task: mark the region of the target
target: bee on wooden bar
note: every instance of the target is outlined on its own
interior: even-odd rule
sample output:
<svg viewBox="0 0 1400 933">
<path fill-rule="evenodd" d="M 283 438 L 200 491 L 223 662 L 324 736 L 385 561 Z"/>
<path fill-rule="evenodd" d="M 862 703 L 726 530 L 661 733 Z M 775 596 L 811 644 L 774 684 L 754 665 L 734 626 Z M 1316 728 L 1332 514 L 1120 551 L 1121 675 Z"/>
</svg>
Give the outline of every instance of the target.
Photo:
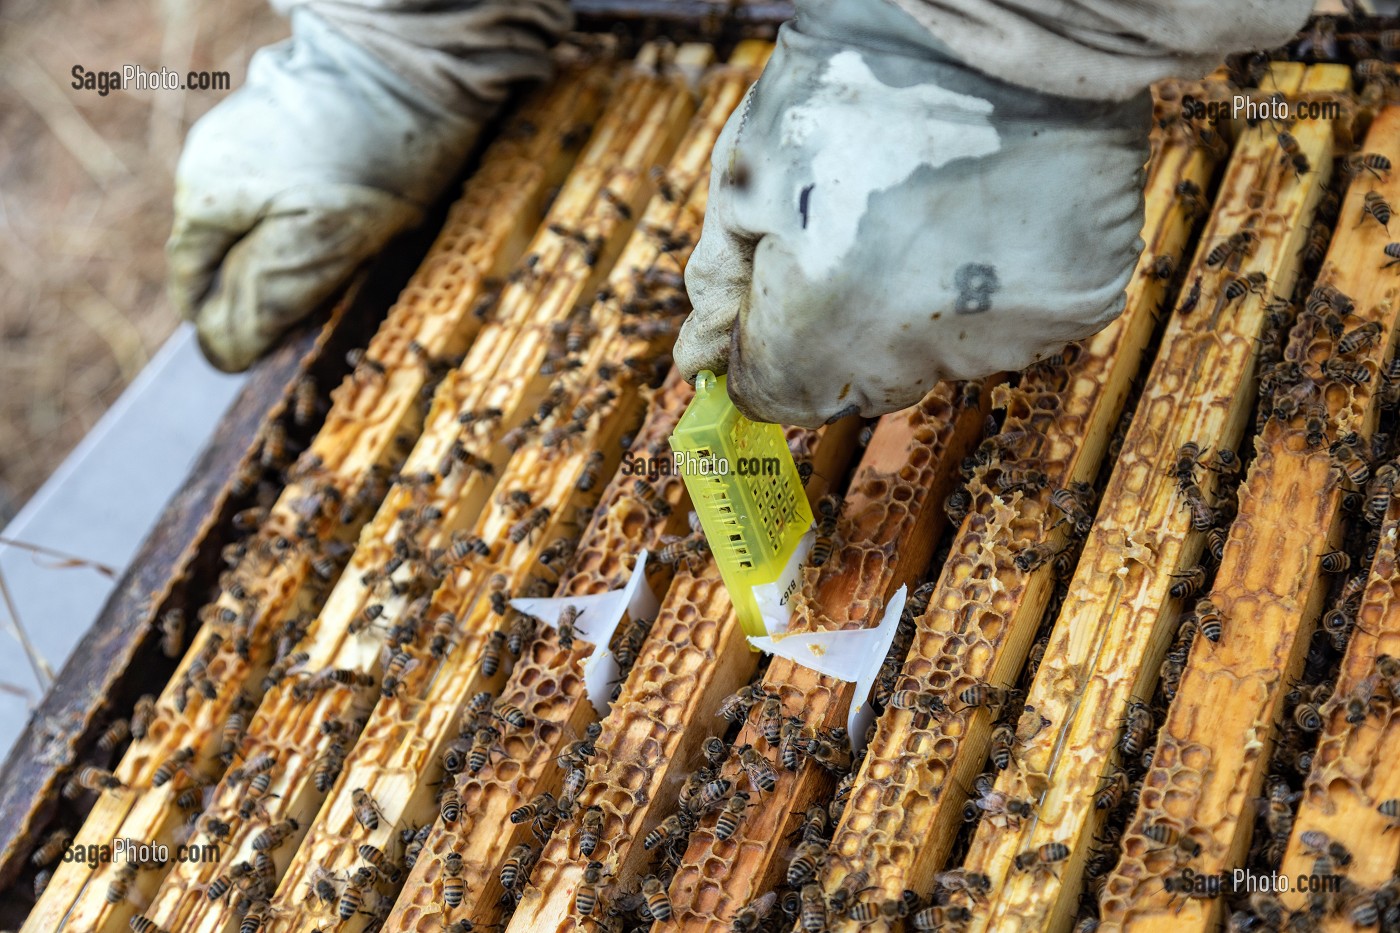
<svg viewBox="0 0 1400 933">
<path fill-rule="evenodd" d="M 1400 264 L 1400 242 L 1392 242 L 1386 244 L 1383 248 L 1383 252 L 1389 261 L 1382 264 L 1381 268 L 1386 269 Z"/>
<path fill-rule="evenodd" d="M 1171 585 L 1169 592 L 1173 598 L 1187 598 L 1196 594 L 1204 588 L 1206 579 L 1206 569 L 1204 565 L 1197 564 L 1180 573 L 1171 575 L 1176 582 Z"/>
<path fill-rule="evenodd" d="M 525 445 L 538 427 L 538 423 L 532 419 L 528 419 L 518 426 L 506 432 L 501 439 L 501 443 L 510 453 L 516 453 Z"/>
<path fill-rule="evenodd" d="M 1388 226 L 1391 215 L 1391 208 L 1383 195 L 1375 191 L 1370 191 L 1365 194 L 1361 218 L 1362 222 L 1368 215 L 1388 231 Z"/>
<path fill-rule="evenodd" d="M 333 740 L 322 755 L 318 757 L 313 777 L 316 788 L 322 793 L 328 792 L 341 772 L 347 752 L 345 743 L 339 740 Z"/>
<path fill-rule="evenodd" d="M 463 441 L 459 438 L 454 440 L 438 465 L 437 474 L 445 478 L 450 474 L 455 466 L 459 464 L 466 470 L 479 472 L 487 476 L 494 476 L 495 468 L 491 461 L 477 455 L 467 449 Z"/>
<path fill-rule="evenodd" d="M 469 753 L 467 767 L 468 773 L 475 775 L 481 771 L 489 761 L 492 748 L 500 737 L 500 731 L 488 725 L 477 729 L 473 737 L 473 743 Z"/>
<path fill-rule="evenodd" d="M 918 931 L 937 931 L 960 927 L 971 921 L 973 914 L 968 907 L 935 905 L 917 910 L 910 918 L 911 929 Z"/>
<path fill-rule="evenodd" d="M 824 933 L 827 929 L 827 904 L 822 890 L 819 884 L 813 883 L 808 883 L 801 888 L 800 893 L 801 902 L 800 913 L 800 924 L 805 933 Z"/>
<path fill-rule="evenodd" d="M 1174 193 L 1186 210 L 1187 214 L 1194 215 L 1200 213 L 1206 208 L 1202 190 L 1197 183 L 1189 179 L 1183 179 L 1174 187 Z"/>
<path fill-rule="evenodd" d="M 1116 808 L 1121 802 L 1128 791 L 1130 784 L 1127 771 L 1121 768 L 1111 768 L 1109 773 L 1101 778 L 1101 783 L 1094 795 L 1094 805 L 1096 810 L 1111 810 Z"/>
<path fill-rule="evenodd" d="M 909 710 L 914 712 L 917 716 L 940 717 L 947 712 L 947 707 L 941 697 L 932 692 L 906 689 L 894 691 L 890 699 L 890 707 L 894 709 Z"/>
<path fill-rule="evenodd" d="M 763 755 L 750 745 L 746 745 L 739 748 L 740 763 L 744 771 L 755 788 L 767 792 L 772 792 L 776 786 L 776 775 L 771 765 Z"/>
<path fill-rule="evenodd" d="M 735 791 L 732 797 L 727 800 L 717 819 L 715 829 L 715 838 L 721 841 L 731 838 L 738 829 L 739 823 L 750 802 L 750 795 L 743 791 Z"/>
<path fill-rule="evenodd" d="M 369 357 L 364 348 L 354 348 L 347 352 L 345 359 L 347 363 L 352 368 L 354 377 L 356 382 L 373 377 L 382 377 L 387 371 L 383 363 Z"/>
<path fill-rule="evenodd" d="M 1176 264 L 1175 258 L 1169 255 L 1156 255 L 1146 271 L 1149 277 L 1160 280 L 1170 280 L 1175 272 Z"/>
<path fill-rule="evenodd" d="M 1123 754 L 1128 757 L 1135 757 L 1141 754 L 1144 749 L 1153 726 L 1153 719 L 1149 706 L 1138 700 L 1131 700 L 1123 724 L 1123 730 L 1118 745 Z"/>
<path fill-rule="evenodd" d="M 1007 495 L 1019 491 L 1026 495 L 1030 495 L 1044 488 L 1048 482 L 1048 477 L 1043 472 L 1032 470 L 1003 470 L 998 475 L 994 484 L 1000 493 Z"/>
<path fill-rule="evenodd" d="M 1202 277 L 1198 275 L 1194 280 L 1191 287 L 1177 309 L 1178 313 L 1183 316 L 1187 316 L 1198 306 L 1202 291 Z"/>
<path fill-rule="evenodd" d="M 671 507 L 652 484 L 644 479 L 636 479 L 633 485 L 633 494 L 640 501 L 657 517 L 667 517 L 671 511 Z"/>
<path fill-rule="evenodd" d="M 1219 512 L 1206 503 L 1204 495 L 1198 486 L 1193 483 L 1186 486 L 1180 490 L 1183 500 L 1191 515 L 1191 527 L 1198 531 L 1204 531 L 1216 525 L 1219 520 Z"/>
<path fill-rule="evenodd" d="M 1241 230 L 1231 235 L 1224 241 L 1213 247 L 1207 255 L 1205 261 L 1208 268 L 1215 268 L 1222 266 L 1236 255 L 1247 257 L 1252 252 L 1258 241 L 1258 234 L 1251 230 Z"/>
<path fill-rule="evenodd" d="M 524 541 L 536 531 L 543 528 L 548 522 L 551 516 L 551 510 L 547 507 L 541 506 L 533 510 L 524 518 L 512 525 L 508 533 L 508 537 L 512 543 L 519 544 Z"/>
<path fill-rule="evenodd" d="M 338 905 L 338 917 L 343 922 L 347 922 L 363 909 L 364 895 L 374 878 L 373 868 L 363 867 L 348 879 Z"/>
<path fill-rule="evenodd" d="M 176 774 L 186 770 L 195 755 L 195 750 L 191 747 L 187 746 L 179 749 L 159 765 L 152 777 L 152 787 L 159 787 L 164 785 L 174 778 Z"/>
<path fill-rule="evenodd" d="M 1341 355 L 1348 355 L 1369 347 L 1375 343 L 1381 336 L 1382 328 L 1378 322 L 1367 322 L 1346 333 L 1338 342 L 1336 346 L 1336 352 Z M 1369 379 L 1369 371 L 1365 379 L 1360 381 L 1364 382 Z"/>
<path fill-rule="evenodd" d="M 1041 845 L 1036 849 L 1018 854 L 1013 861 L 1014 866 L 1017 871 L 1032 871 L 1049 870 L 1058 877 L 1053 868 L 1056 864 L 1070 857 L 1071 851 L 1067 845 L 1059 842 L 1052 842 Z"/>
<path fill-rule="evenodd" d="M 527 878 L 529 871 L 535 860 L 536 854 L 535 850 L 527 843 L 522 843 L 512 848 L 500 870 L 499 879 L 503 887 L 507 890 L 513 890 Z M 591 851 L 583 854 L 591 855 Z"/>
<path fill-rule="evenodd" d="M 966 709 L 984 708 L 990 710 L 995 715 L 1010 702 L 1012 693 L 1011 689 L 995 687 L 985 682 L 980 681 L 958 693 L 958 699 Z"/>
<path fill-rule="evenodd" d="M 1146 825 L 1142 830 L 1142 834 L 1145 838 L 1158 843 L 1161 849 L 1176 848 L 1191 858 L 1197 858 L 1201 851 L 1201 844 L 1163 822 L 1153 822 Z"/>
<path fill-rule="evenodd" d="M 454 782 L 444 783 L 439 799 L 439 814 L 444 823 L 451 824 L 457 823 L 460 817 L 461 809 L 461 800 Z"/>
<path fill-rule="evenodd" d="M 1032 571 L 1052 561 L 1060 554 L 1066 550 L 1066 546 L 1058 546 L 1047 543 L 1040 543 L 1023 549 L 1015 555 L 1012 562 L 1017 569 L 1023 573 Z"/>
<path fill-rule="evenodd" d="M 528 802 L 512 811 L 510 815 L 510 821 L 514 824 L 524 823 L 534 818 L 544 810 L 554 808 L 556 804 L 556 798 L 548 791 L 537 795 Z"/>
<path fill-rule="evenodd" d="M 300 825 L 295 818 L 287 818 L 268 827 L 259 833 L 252 841 L 252 848 L 255 852 L 275 849 L 285 842 L 294 833 L 299 830 Z"/>
<path fill-rule="evenodd" d="M 944 509 L 951 523 L 958 525 L 965 519 L 971 507 L 972 501 L 972 496 L 965 488 L 959 487 L 947 496 L 944 503 Z"/>
<path fill-rule="evenodd" d="M 41 869 L 57 861 L 73 838 L 73 834 L 66 829 L 60 828 L 50 832 L 31 854 L 30 859 L 31 864 Z"/>
<path fill-rule="evenodd" d="M 603 864 L 597 860 L 588 862 L 583 873 L 583 877 L 576 890 L 574 904 L 576 912 L 581 916 L 591 916 L 598 904 L 599 896 L 599 889 L 603 876 Z"/>
<path fill-rule="evenodd" d="M 697 822 L 696 816 L 686 811 L 682 810 L 668 817 L 655 827 L 643 840 L 643 849 L 649 851 L 667 842 L 683 838 L 695 829 Z"/>
<path fill-rule="evenodd" d="M 1242 298 L 1247 294 L 1264 295 L 1268 285 L 1268 280 L 1264 273 L 1256 271 L 1243 275 L 1232 275 L 1227 278 L 1223 294 L 1225 301 L 1227 305 Z"/>
<path fill-rule="evenodd" d="M 352 789 L 352 810 L 355 820 L 367 830 L 373 831 L 378 828 L 382 815 L 379 805 L 364 787 Z"/>
<path fill-rule="evenodd" d="M 1384 176 L 1391 170 L 1391 161 L 1386 157 L 1378 154 L 1362 152 L 1349 155 L 1343 158 L 1341 165 L 1343 172 L 1350 177 L 1354 177 L 1364 171 L 1370 173 L 1378 180 L 1384 180 Z"/>
<path fill-rule="evenodd" d="M 1297 139 L 1289 132 L 1278 132 L 1277 138 L 1283 154 L 1280 158 L 1280 164 L 1291 164 L 1297 176 L 1300 177 L 1312 170 L 1308 158 L 1302 151 Z"/>
<path fill-rule="evenodd" d="M 1310 227 L 1307 241 L 1302 248 L 1301 252 L 1304 263 L 1310 266 L 1317 267 L 1324 260 L 1331 241 L 1333 231 L 1328 225 L 1319 221 Z"/>
<path fill-rule="evenodd" d="M 747 718 L 751 709 L 756 705 L 762 702 L 768 695 L 761 685 L 747 685 L 722 700 L 716 715 L 732 722 L 742 722 Z"/>
<path fill-rule="evenodd" d="M 504 416 L 504 412 L 500 408 L 489 407 L 481 409 L 466 410 L 459 413 L 456 420 L 460 424 L 464 426 L 470 426 L 474 432 L 477 427 L 488 426 L 499 422 Z"/>
<path fill-rule="evenodd" d="M 130 918 L 129 925 L 133 933 L 166 933 L 166 931 L 155 922 L 141 914 L 137 914 Z"/>
<path fill-rule="evenodd" d="M 1387 832 L 1392 829 L 1400 829 L 1400 798 L 1391 798 L 1381 802 L 1376 807 L 1376 812 L 1392 822 L 1382 832 Z"/>
<path fill-rule="evenodd" d="M 655 920 L 663 922 L 669 920 L 672 914 L 672 906 L 665 885 L 656 876 L 649 876 L 642 882 L 641 892 L 645 899 L 647 910 Z"/>
</svg>

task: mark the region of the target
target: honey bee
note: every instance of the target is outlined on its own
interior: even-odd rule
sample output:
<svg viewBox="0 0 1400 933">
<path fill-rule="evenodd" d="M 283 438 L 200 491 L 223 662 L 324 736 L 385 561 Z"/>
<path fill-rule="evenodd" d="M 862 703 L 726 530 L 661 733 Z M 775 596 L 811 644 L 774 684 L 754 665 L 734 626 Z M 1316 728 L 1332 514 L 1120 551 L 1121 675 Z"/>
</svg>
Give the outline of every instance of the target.
<svg viewBox="0 0 1400 933">
<path fill-rule="evenodd" d="M 1000 492 L 1008 495 L 1016 491 L 1020 491 L 1028 495 L 1044 488 L 1048 482 L 1047 476 L 1042 472 L 1031 470 L 1003 470 L 997 478 L 996 485 Z"/>
<path fill-rule="evenodd" d="M 1140 755 L 1146 745 L 1148 737 L 1153 727 L 1153 717 L 1147 705 L 1138 700 L 1132 700 L 1129 705 L 1124 721 L 1124 729 L 1119 741 L 1119 748 L 1125 756 L 1134 757 Z"/>
<path fill-rule="evenodd" d="M 454 824 L 460 819 L 461 805 L 460 797 L 454 782 L 447 782 L 443 786 L 439 799 L 439 814 L 444 823 Z"/>
<path fill-rule="evenodd" d="M 1294 724 L 1305 733 L 1314 733 L 1320 731 L 1324 724 L 1318 708 L 1313 703 L 1299 703 L 1294 710 L 1292 719 Z"/>
<path fill-rule="evenodd" d="M 1054 873 L 1054 865 L 1070 857 L 1071 851 L 1067 845 L 1059 842 L 1051 842 L 1042 845 L 1035 849 L 1018 854 L 1013 861 L 1015 869 L 1019 871 L 1044 870 L 1049 870 Z"/>
<path fill-rule="evenodd" d="M 385 699 L 395 696 L 400 688 L 404 686 L 404 678 L 421 663 L 403 650 L 392 650 L 387 644 L 381 651 L 381 663 L 384 669 L 384 675 L 380 692 Z"/>
<path fill-rule="evenodd" d="M 1094 795 L 1094 805 L 1097 810 L 1111 810 L 1116 808 L 1128 792 L 1130 783 L 1127 772 L 1121 768 L 1113 768 L 1109 773 L 1101 778 L 1101 783 Z"/>
<path fill-rule="evenodd" d="M 187 770 L 187 766 L 195 758 L 195 752 L 192 747 L 186 746 L 179 749 L 161 764 L 154 773 L 152 777 L 152 786 L 159 787 L 164 785 L 174 778 L 176 774 Z"/>
<path fill-rule="evenodd" d="M 484 768 L 489 761 L 492 748 L 500 736 L 500 732 L 492 727 L 484 726 L 476 730 L 468 758 L 467 770 L 471 774 L 477 774 Z"/>
<path fill-rule="evenodd" d="M 1198 275 L 1194 280 L 1192 285 L 1177 310 L 1180 315 L 1187 316 L 1198 306 L 1202 291 L 1202 277 Z"/>
<path fill-rule="evenodd" d="M 520 824 L 533 819 L 543 811 L 555 808 L 556 798 L 548 791 L 537 795 L 528 802 L 512 811 L 509 818 L 513 824 Z"/>
<path fill-rule="evenodd" d="M 505 703 L 498 703 L 492 716 L 516 728 L 522 729 L 528 727 L 529 721 L 524 712 L 518 707 Z"/>
<path fill-rule="evenodd" d="M 984 682 L 978 682 L 959 693 L 958 697 L 964 708 L 986 708 L 995 712 L 1004 707 L 1011 700 L 1011 690 L 1003 688 L 997 688 Z"/>
<path fill-rule="evenodd" d="M 500 668 L 503 653 L 506 649 L 507 639 L 507 633 L 499 629 L 490 633 L 483 649 L 480 664 L 482 674 L 488 677 L 494 676 Z"/>
<path fill-rule="evenodd" d="M 160 620 L 161 644 L 163 653 L 170 658 L 179 658 L 183 645 L 185 626 L 184 612 L 178 608 L 172 608 L 163 614 Z"/>
<path fill-rule="evenodd" d="M 1186 486 L 1180 490 L 1184 502 L 1191 515 L 1191 527 L 1198 531 L 1205 531 L 1216 525 L 1219 520 L 1219 512 L 1207 504 L 1205 497 L 1200 488 L 1193 483 Z"/>
<path fill-rule="evenodd" d="M 499 873 L 499 878 L 502 885 L 506 890 L 514 890 L 527 876 L 536 856 L 535 850 L 528 843 L 522 843 L 511 849 Z"/>
<path fill-rule="evenodd" d="M 294 833 L 299 830 L 300 825 L 296 819 L 289 817 L 266 828 L 253 839 L 252 848 L 255 852 L 272 850 L 280 846 Z"/>
<path fill-rule="evenodd" d="M 1027 573 L 1053 561 L 1056 557 L 1065 551 L 1067 547 L 1054 545 L 1047 543 L 1040 543 L 1020 550 L 1013 558 L 1012 563 L 1020 572 Z"/>
<path fill-rule="evenodd" d="M 947 712 L 947 707 L 941 697 L 934 693 L 927 691 L 905 690 L 896 690 L 890 697 L 890 707 L 894 709 L 910 710 L 921 716 L 938 717 Z"/>
<path fill-rule="evenodd" d="M 1374 344 L 1381 337 L 1382 327 L 1378 322 L 1368 322 L 1360 325 L 1345 334 L 1338 342 L 1336 346 L 1336 353 L 1344 355 L 1350 354 L 1366 348 Z M 1367 378 L 1360 381 L 1365 382 L 1370 378 L 1367 370 Z"/>
<path fill-rule="evenodd" d="M 1146 825 L 1142 830 L 1142 834 L 1145 838 L 1158 843 L 1161 848 L 1176 848 L 1191 858 L 1197 858 L 1201 851 L 1201 844 L 1163 822 L 1153 822 Z"/>
<path fill-rule="evenodd" d="M 960 487 L 947 496 L 944 503 L 944 509 L 951 523 L 959 526 L 970 511 L 973 496 L 964 488 Z"/>
<path fill-rule="evenodd" d="M 1192 215 L 1197 214 L 1204 210 L 1205 204 L 1202 190 L 1197 183 L 1189 179 L 1184 179 L 1175 186 L 1174 193 L 1181 203 L 1185 206 L 1187 213 Z"/>
<path fill-rule="evenodd" d="M 1381 802 L 1376 807 L 1377 812 L 1391 822 L 1382 832 L 1387 832 L 1392 829 L 1400 828 L 1400 798 L 1391 798 Z"/>
<path fill-rule="evenodd" d="M 582 880 L 577 887 L 575 895 L 575 910 L 581 916 L 590 916 L 594 911 L 597 905 L 599 897 L 599 886 L 603 877 L 603 866 L 601 862 L 595 860 L 589 862 L 584 869 Z"/>
<path fill-rule="evenodd" d="M 1234 274 L 1227 277 L 1223 294 L 1225 301 L 1227 305 L 1242 298 L 1247 294 L 1263 295 L 1268 285 L 1268 280 L 1264 273 L 1256 271 L 1244 275 Z"/>
<path fill-rule="evenodd" d="M 1400 659 L 1385 653 L 1377 655 L 1375 662 L 1375 671 L 1377 675 L 1385 685 L 1390 693 L 1392 700 L 1400 700 Z"/>
<path fill-rule="evenodd" d="M 130 918 L 129 925 L 133 933 L 165 933 L 164 929 L 155 922 L 141 914 L 137 914 Z"/>
<path fill-rule="evenodd" d="M 749 804 L 750 796 L 747 792 L 736 791 L 725 804 L 716 822 L 715 833 L 715 838 L 721 841 L 731 838 L 738 828 L 739 823 Z"/>
<path fill-rule="evenodd" d="M 347 922 L 362 910 L 364 900 L 364 893 L 369 887 L 374 877 L 374 869 L 363 867 L 348 879 L 338 905 L 338 917 L 343 922 Z"/>
<path fill-rule="evenodd" d="M 695 816 L 687 811 L 681 810 L 665 819 L 652 830 L 643 840 L 643 849 L 649 851 L 669 841 L 683 838 L 695 829 L 697 822 Z"/>
<path fill-rule="evenodd" d="M 1175 581 L 1168 590 L 1173 598 L 1187 598 L 1196 594 L 1204 588 L 1206 580 L 1206 567 L 1201 564 L 1197 564 L 1180 573 L 1171 575 Z"/>
<path fill-rule="evenodd" d="M 512 525 L 508 533 L 508 537 L 512 543 L 520 544 L 535 531 L 544 527 L 550 519 L 551 511 L 548 507 L 541 506 L 533 510 L 524 518 Z"/>
<path fill-rule="evenodd" d="M 655 486 L 643 479 L 636 479 L 633 485 L 633 494 L 640 501 L 657 517 L 667 517 L 671 511 L 671 505 L 661 497 Z"/>
<path fill-rule="evenodd" d="M 960 927 L 970 921 L 973 917 L 971 910 L 963 906 L 952 906 L 934 905 L 917 910 L 910 918 L 911 929 L 918 931 L 936 931 Z"/>
<path fill-rule="evenodd" d="M 1343 171 L 1349 176 L 1353 177 L 1364 171 L 1368 172 L 1379 180 L 1383 180 L 1385 174 L 1391 170 L 1391 161 L 1384 156 L 1372 153 L 1356 153 L 1343 158 L 1341 165 Z"/>
<path fill-rule="evenodd" d="M 893 922 L 907 915 L 909 908 L 907 903 L 902 899 L 877 902 L 865 901 L 852 905 L 846 913 L 846 918 L 857 923 L 870 923 L 882 919 L 889 922 Z"/>
<path fill-rule="evenodd" d="M 732 722 L 742 722 L 747 718 L 751 709 L 765 699 L 768 695 L 761 686 L 749 685 L 742 688 L 722 700 L 716 715 L 724 718 Z"/>
<path fill-rule="evenodd" d="M 1305 439 L 1309 447 L 1318 447 L 1326 442 L 1326 434 L 1328 426 L 1328 413 L 1326 407 L 1321 405 L 1311 405 L 1305 411 Z"/>
<path fill-rule="evenodd" d="M 747 905 L 735 915 L 730 927 L 731 933 L 757 933 L 771 914 L 778 900 L 777 892 L 770 891 Z"/>
<path fill-rule="evenodd" d="M 497 505 L 504 512 L 508 513 L 517 520 L 525 515 L 534 503 L 528 491 L 516 489 L 500 493 L 496 498 Z"/>
<path fill-rule="evenodd" d="M 31 854 L 29 862 L 36 867 L 43 868 L 57 861 L 73 838 L 73 834 L 66 829 L 60 828 L 50 832 Z"/>
<path fill-rule="evenodd" d="M 567 604 L 561 612 L 556 625 L 557 640 L 560 648 L 565 651 L 572 651 L 576 636 L 576 624 L 581 613 L 575 604 Z"/>
<path fill-rule="evenodd" d="M 1219 243 L 1208 252 L 1205 261 L 1208 268 L 1217 268 L 1225 264 L 1235 255 L 1247 256 L 1253 249 L 1257 242 L 1257 234 L 1249 230 L 1241 230 L 1231 235 L 1225 240 Z"/>
<path fill-rule="evenodd" d="M 776 786 L 776 775 L 771 765 L 764 756 L 750 745 L 745 745 L 739 749 L 740 763 L 755 788 L 767 792 L 772 792 Z"/>
<path fill-rule="evenodd" d="M 382 377 L 387 371 L 383 363 L 369 357 L 363 348 L 354 348 L 346 353 L 346 362 L 352 367 L 356 381 L 373 377 Z"/>
<path fill-rule="evenodd" d="M 461 876 L 463 871 L 463 858 L 459 853 L 450 852 L 444 857 L 442 872 L 443 899 L 447 907 L 455 909 L 460 906 L 465 896 L 465 883 Z"/>
<path fill-rule="evenodd" d="M 136 701 L 130 722 L 130 729 L 132 737 L 138 741 L 144 740 L 156 716 L 155 696 L 147 694 L 142 696 Z"/>
<path fill-rule="evenodd" d="M 665 886 L 656 876 L 648 876 L 642 883 L 641 892 L 645 898 L 647 910 L 655 920 L 663 922 L 671 918 L 672 906 Z"/>
<path fill-rule="evenodd" d="M 1383 195 L 1375 191 L 1370 191 L 1365 194 L 1360 222 L 1363 222 L 1368 215 L 1388 231 L 1388 226 L 1391 215 L 1391 208 Z"/>
<path fill-rule="evenodd" d="M 386 880 L 392 884 L 396 884 L 402 879 L 403 873 L 402 869 L 397 865 L 380 849 L 370 844 L 362 844 L 358 846 L 357 851 L 361 858 L 370 865 Z"/>
<path fill-rule="evenodd" d="M 824 933 L 827 929 L 827 923 L 828 917 L 826 900 L 819 884 L 809 882 L 800 889 L 800 921 L 802 929 L 808 933 Z"/>
<path fill-rule="evenodd" d="M 1291 164 L 1294 169 L 1296 175 L 1300 177 L 1311 170 L 1310 162 L 1302 151 L 1297 139 L 1289 132 L 1278 132 L 1277 138 L 1283 154 L 1280 158 L 1280 164 Z"/>
<path fill-rule="evenodd" d="M 338 739 L 331 742 L 324 753 L 318 757 L 313 777 L 316 788 L 322 793 L 328 792 L 341 772 L 347 751 L 345 744 Z"/>
<path fill-rule="evenodd" d="M 382 814 L 379 806 L 372 796 L 362 787 L 351 790 L 352 810 L 354 817 L 359 824 L 367 830 L 373 831 L 378 828 Z"/>
</svg>

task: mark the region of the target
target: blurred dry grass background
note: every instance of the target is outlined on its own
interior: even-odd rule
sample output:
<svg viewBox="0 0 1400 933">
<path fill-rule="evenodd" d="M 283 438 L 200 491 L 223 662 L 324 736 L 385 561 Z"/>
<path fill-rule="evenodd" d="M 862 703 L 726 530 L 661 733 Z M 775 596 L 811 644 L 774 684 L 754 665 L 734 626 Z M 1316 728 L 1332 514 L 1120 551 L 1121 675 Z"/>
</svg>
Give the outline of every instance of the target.
<svg viewBox="0 0 1400 933">
<path fill-rule="evenodd" d="M 120 393 L 179 322 L 164 296 L 164 240 L 170 229 L 173 172 L 188 125 L 229 92 L 115 90 L 105 97 L 70 87 L 75 63 L 91 70 L 119 70 L 124 65 L 229 71 L 232 89 L 242 86 L 248 59 L 257 48 L 286 35 L 286 24 L 261 0 L 0 0 L 0 215 L 0 524 L 38 487 Z"/>
</svg>

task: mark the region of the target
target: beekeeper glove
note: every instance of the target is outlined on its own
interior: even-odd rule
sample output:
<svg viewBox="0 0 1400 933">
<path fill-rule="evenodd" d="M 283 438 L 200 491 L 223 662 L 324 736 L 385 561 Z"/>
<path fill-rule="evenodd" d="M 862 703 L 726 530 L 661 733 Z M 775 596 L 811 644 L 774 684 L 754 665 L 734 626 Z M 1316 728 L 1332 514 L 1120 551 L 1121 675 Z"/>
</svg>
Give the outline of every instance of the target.
<svg viewBox="0 0 1400 933">
<path fill-rule="evenodd" d="M 547 46 L 571 23 L 566 0 L 491 0 L 437 3 L 414 0 L 285 0 L 276 6 L 291 17 L 292 38 L 255 53 L 244 85 L 193 125 L 177 168 L 174 229 L 167 244 L 169 292 L 179 312 L 195 323 L 204 353 L 218 367 L 232 372 L 246 368 L 291 326 L 335 293 L 353 272 L 397 233 L 414 223 L 460 169 L 480 131 L 516 81 L 548 76 Z"/>
<path fill-rule="evenodd" d="M 812 426 L 849 412 L 871 417 L 914 404 L 940 380 L 974 379 L 1024 366 L 1100 329 L 1119 314 L 1141 244 L 1143 167 L 1148 154 L 1150 100 L 1145 87 L 1175 64 L 1199 70 L 1215 54 L 1208 48 L 1178 55 L 1160 41 L 1133 43 L 1124 35 L 1094 36 L 1089 24 L 1064 24 L 1060 32 L 1027 12 L 1020 36 L 1006 0 L 899 0 L 899 7 L 968 13 L 996 7 L 1002 29 L 960 34 L 957 56 L 921 22 L 887 0 L 797 0 L 798 18 L 782 28 L 775 52 L 760 79 L 727 124 L 714 150 L 707 219 L 685 275 L 694 310 L 680 332 L 674 359 L 689 378 L 702 369 L 729 373 L 728 391 L 742 412 L 762 420 Z M 981 48 L 1016 43 L 1026 73 L 1041 81 L 1041 89 L 1012 84 L 975 69 Z M 1051 41 L 1095 45 L 1087 62 L 1035 57 Z M 1193 13 L 1216 26 L 1215 39 L 1228 49 L 1231 3 Z M 1306 17 L 1306 3 L 1284 0 L 1275 8 L 1293 26 Z M 1142 3 L 1099 0 L 1094 7 L 1143 11 Z M 1008 51 L 999 46 L 987 60 L 1004 62 Z M 1064 0 L 1058 11 L 1091 5 Z"/>
</svg>

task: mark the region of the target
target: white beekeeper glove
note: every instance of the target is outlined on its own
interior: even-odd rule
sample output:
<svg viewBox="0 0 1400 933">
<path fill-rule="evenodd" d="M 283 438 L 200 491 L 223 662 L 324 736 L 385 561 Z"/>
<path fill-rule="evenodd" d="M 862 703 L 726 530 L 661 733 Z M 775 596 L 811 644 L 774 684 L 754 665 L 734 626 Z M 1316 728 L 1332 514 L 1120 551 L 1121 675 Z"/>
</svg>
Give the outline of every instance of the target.
<svg viewBox="0 0 1400 933">
<path fill-rule="evenodd" d="M 195 323 L 205 355 L 222 370 L 244 370 L 292 325 L 328 298 L 394 235 L 415 222 L 462 166 L 482 127 L 518 80 L 544 78 L 549 72 L 548 45 L 571 24 L 566 0 L 484 0 L 475 3 L 422 0 L 285 0 L 276 6 L 291 14 L 292 39 L 259 51 L 251 61 L 246 84 L 198 121 L 190 132 L 177 169 L 174 226 L 167 248 L 170 295 L 180 312 Z"/>
<path fill-rule="evenodd" d="M 812 426 L 855 411 L 868 417 L 909 406 L 942 379 L 972 379 L 1022 367 L 1100 329 L 1122 311 L 1125 287 L 1141 250 L 1142 184 L 1150 120 L 1149 83 L 1174 71 L 1200 73 L 1240 41 L 1282 42 L 1306 16 L 1309 0 L 1274 0 L 1267 33 L 1252 19 L 1243 38 L 1239 6 L 1255 10 L 1257 0 L 1203 6 L 1190 0 L 1156 3 L 1150 17 L 1132 0 L 1063 0 L 1034 15 L 1012 0 L 797 0 L 798 18 L 783 27 L 775 54 L 715 146 L 707 216 L 685 277 L 694 309 L 681 330 L 674 359 L 689 378 L 702 369 L 729 373 L 728 390 L 741 411 L 760 420 Z M 1010 84 L 970 67 L 985 60 L 1008 78 L 1033 80 L 1039 89 Z M 1164 7 L 1192 24 L 1176 45 Z M 1154 24 L 1151 40 L 1129 33 L 1132 17 Z M 1121 29 L 1106 18 L 1105 10 L 1123 13 Z M 937 40 L 946 31 L 958 52 Z"/>
</svg>

